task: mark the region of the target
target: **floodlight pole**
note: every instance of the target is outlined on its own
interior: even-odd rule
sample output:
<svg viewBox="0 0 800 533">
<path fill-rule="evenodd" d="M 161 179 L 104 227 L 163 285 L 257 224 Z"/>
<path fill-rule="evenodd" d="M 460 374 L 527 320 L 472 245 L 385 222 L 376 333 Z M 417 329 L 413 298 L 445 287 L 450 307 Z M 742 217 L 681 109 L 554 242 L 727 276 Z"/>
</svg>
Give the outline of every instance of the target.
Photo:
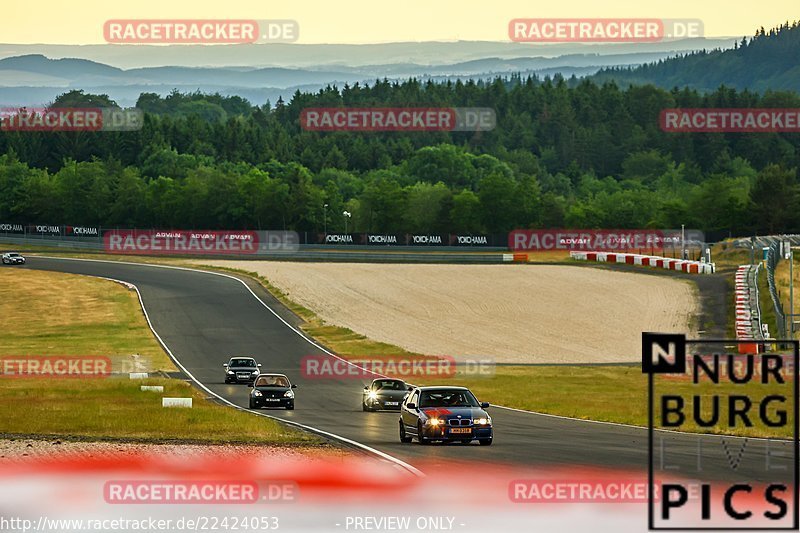
<svg viewBox="0 0 800 533">
<path fill-rule="evenodd" d="M 681 260 L 685 260 L 686 258 L 685 243 L 685 226 L 683 223 L 681 226 Z"/>
</svg>

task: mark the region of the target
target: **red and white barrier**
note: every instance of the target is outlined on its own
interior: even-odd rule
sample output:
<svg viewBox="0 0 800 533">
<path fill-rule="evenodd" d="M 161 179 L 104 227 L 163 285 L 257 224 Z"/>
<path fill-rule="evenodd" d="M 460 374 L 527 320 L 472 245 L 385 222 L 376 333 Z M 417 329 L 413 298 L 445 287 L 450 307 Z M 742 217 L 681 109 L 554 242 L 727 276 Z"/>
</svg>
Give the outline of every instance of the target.
<svg viewBox="0 0 800 533">
<path fill-rule="evenodd" d="M 715 265 L 711 263 L 678 259 L 637 254 L 621 253 L 593 252 L 571 251 L 570 257 L 577 260 L 600 262 L 607 262 L 636 265 L 647 266 L 695 274 L 712 274 L 715 270 Z"/>
</svg>

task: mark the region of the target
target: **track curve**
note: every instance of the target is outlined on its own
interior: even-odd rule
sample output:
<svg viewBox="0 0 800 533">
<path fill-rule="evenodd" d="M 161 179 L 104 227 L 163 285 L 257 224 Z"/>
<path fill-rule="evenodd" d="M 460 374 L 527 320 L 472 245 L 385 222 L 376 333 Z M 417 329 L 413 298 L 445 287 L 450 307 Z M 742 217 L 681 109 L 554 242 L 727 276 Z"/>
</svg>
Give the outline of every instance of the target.
<svg viewBox="0 0 800 533">
<path fill-rule="evenodd" d="M 325 354 L 324 350 L 302 335 L 292 325 L 293 315 L 279 305 L 262 287 L 251 280 L 242 281 L 214 273 L 149 265 L 108 261 L 37 257 L 29 257 L 27 268 L 86 275 L 126 281 L 137 287 L 153 328 L 178 361 L 204 387 L 235 405 L 246 409 L 249 389 L 245 385 L 224 385 L 222 365 L 230 355 L 253 355 L 264 365 L 262 370 L 285 373 L 298 385 L 295 411 L 268 411 L 271 416 L 307 426 L 357 442 L 428 472 L 452 466 L 453 462 L 506 463 L 535 467 L 588 466 L 643 471 L 647 469 L 647 431 L 642 428 L 577 420 L 500 408 L 491 408 L 495 426 L 495 444 L 490 447 L 455 445 L 420 446 L 400 443 L 397 436 L 397 413 L 364 413 L 360 409 L 361 382 L 304 380 L 300 373 L 300 361 L 303 356 Z M 720 437 L 659 433 L 669 451 L 665 464 L 678 468 L 674 474 L 697 475 L 698 449 L 703 449 L 702 477 L 708 479 L 744 478 L 752 481 L 774 479 L 774 472 L 764 472 L 764 453 L 791 453 L 791 443 L 748 439 L 747 451 L 734 473 L 729 466 Z"/>
</svg>

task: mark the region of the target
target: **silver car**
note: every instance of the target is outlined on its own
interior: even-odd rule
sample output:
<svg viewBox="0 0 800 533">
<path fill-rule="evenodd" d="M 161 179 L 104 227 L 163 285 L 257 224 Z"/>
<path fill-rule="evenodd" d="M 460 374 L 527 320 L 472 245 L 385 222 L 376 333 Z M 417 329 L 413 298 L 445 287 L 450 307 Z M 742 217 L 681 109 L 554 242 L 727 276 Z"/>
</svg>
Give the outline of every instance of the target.
<svg viewBox="0 0 800 533">
<path fill-rule="evenodd" d="M 2 255 L 2 263 L 11 265 L 18 264 L 25 264 L 26 262 L 25 258 L 21 254 L 14 252 L 9 252 Z"/>
</svg>

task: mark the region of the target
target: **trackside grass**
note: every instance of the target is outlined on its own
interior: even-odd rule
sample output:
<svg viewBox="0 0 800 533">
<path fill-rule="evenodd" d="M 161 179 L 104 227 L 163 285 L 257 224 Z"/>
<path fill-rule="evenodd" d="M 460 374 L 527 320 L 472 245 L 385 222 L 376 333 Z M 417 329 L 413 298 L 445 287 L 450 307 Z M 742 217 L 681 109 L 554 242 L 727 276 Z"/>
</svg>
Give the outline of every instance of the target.
<svg viewBox="0 0 800 533">
<path fill-rule="evenodd" d="M 206 400 L 201 392 L 182 380 L 161 379 L 131 380 L 125 374 L 88 378 L 37 378 L 0 376 L 0 404 L 4 408 L 0 423 L 0 434 L 25 435 L 58 435 L 63 437 L 113 439 L 165 442 L 234 442 L 308 446 L 322 443 L 316 437 L 290 429 L 271 420 L 231 409 Z M 7 267 L 0 269 L 0 314 L 3 318 L 0 333 L 0 356 L 71 356 L 88 355 L 110 357 L 113 368 L 130 360 L 130 354 L 139 354 L 147 371 L 176 370 L 147 327 L 136 293 L 114 282 L 82 276 Z M 193 398 L 193 409 L 161 408 L 161 396 Z M 140 385 L 163 385 L 164 393 L 140 391 Z"/>
</svg>

